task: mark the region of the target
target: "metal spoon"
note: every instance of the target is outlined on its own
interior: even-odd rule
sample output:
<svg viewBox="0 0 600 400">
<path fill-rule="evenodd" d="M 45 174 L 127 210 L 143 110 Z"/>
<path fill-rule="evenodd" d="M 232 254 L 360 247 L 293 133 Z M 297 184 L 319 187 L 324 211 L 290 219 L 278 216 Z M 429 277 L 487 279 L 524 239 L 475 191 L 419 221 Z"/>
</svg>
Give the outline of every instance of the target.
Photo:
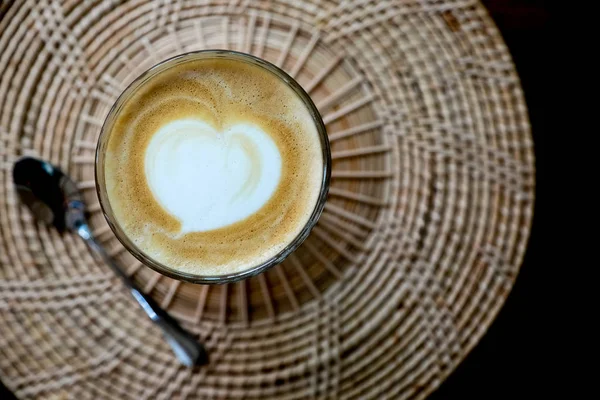
<svg viewBox="0 0 600 400">
<path fill-rule="evenodd" d="M 99 243 L 94 238 L 85 218 L 85 206 L 81 195 L 75 183 L 58 168 L 44 161 L 29 157 L 25 157 L 18 160 L 13 167 L 13 180 L 20 198 L 30 209 L 37 219 L 48 224 L 52 224 L 61 232 L 67 229 L 76 233 L 85 240 L 88 246 L 106 262 L 122 281 L 142 308 L 154 323 L 160 327 L 166 340 L 181 363 L 189 367 L 196 365 L 204 365 L 208 363 L 208 355 L 203 345 L 199 343 L 192 335 L 181 327 L 168 313 L 155 303 L 151 297 L 145 295 L 126 274 L 122 271 Z"/>
</svg>

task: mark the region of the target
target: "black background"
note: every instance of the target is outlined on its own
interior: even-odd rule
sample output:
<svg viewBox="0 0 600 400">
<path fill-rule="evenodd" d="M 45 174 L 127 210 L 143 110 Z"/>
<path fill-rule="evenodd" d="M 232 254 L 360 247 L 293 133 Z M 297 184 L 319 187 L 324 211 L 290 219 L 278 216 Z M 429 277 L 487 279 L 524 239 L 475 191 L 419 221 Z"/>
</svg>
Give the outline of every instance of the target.
<svg viewBox="0 0 600 400">
<path fill-rule="evenodd" d="M 453 399 L 516 399 L 544 397 L 541 387 L 552 390 L 555 384 L 546 372 L 553 367 L 546 355 L 549 351 L 545 321 L 551 294 L 546 285 L 548 253 L 553 253 L 546 240 L 550 231 L 553 212 L 548 201 L 551 192 L 548 149 L 551 133 L 557 130 L 557 126 L 551 125 L 550 104 L 553 99 L 549 89 L 552 78 L 549 66 L 554 64 L 553 55 L 558 44 L 553 38 L 562 16 L 558 15 L 550 1 L 532 0 L 482 0 L 497 24 L 510 50 L 520 76 L 530 114 L 536 159 L 536 198 L 533 225 L 526 255 L 515 285 L 504 306 L 488 332 L 467 358 L 439 389 L 431 395 L 430 400 Z M 14 399 L 0 383 L 0 399 Z"/>
</svg>

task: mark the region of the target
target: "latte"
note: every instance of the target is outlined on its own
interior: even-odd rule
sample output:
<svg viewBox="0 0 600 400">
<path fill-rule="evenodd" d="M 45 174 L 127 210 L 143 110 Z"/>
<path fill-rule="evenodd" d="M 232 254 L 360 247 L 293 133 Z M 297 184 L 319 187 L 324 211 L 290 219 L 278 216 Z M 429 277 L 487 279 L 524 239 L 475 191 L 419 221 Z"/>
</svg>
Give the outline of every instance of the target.
<svg viewBox="0 0 600 400">
<path fill-rule="evenodd" d="M 102 170 L 107 199 L 115 222 L 129 240 L 147 257 L 173 270 L 193 275 L 208 276 L 234 274 L 259 265 L 274 257 L 293 241 L 306 225 L 316 207 L 322 190 L 324 169 L 322 140 L 314 116 L 308 106 L 282 78 L 261 66 L 238 59 L 210 58 L 189 59 L 169 66 L 143 82 L 126 99 L 110 123 L 104 127 L 107 143 L 104 149 Z"/>
</svg>

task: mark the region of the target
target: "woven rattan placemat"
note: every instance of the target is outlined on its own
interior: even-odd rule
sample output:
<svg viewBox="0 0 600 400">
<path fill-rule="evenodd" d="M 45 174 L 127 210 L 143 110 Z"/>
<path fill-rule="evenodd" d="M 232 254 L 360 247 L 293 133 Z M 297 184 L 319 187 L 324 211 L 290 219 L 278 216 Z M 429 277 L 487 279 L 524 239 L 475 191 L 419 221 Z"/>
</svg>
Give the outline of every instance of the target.
<svg viewBox="0 0 600 400">
<path fill-rule="evenodd" d="M 225 398 L 268 399 L 323 398 L 342 399 L 423 398 L 440 384 L 479 340 L 503 303 L 517 275 L 529 234 L 534 190 L 533 155 L 527 113 L 520 85 L 507 48 L 482 5 L 473 0 L 335 1 L 282 0 L 272 1 L 85 1 L 25 0 L 0 4 L 0 377 L 19 397 L 93 399 Z M 175 54 L 206 48 L 228 48 L 252 53 L 283 67 L 311 93 L 327 124 L 334 162 L 330 197 L 324 215 L 306 243 L 283 264 L 247 282 L 223 286 L 197 286 L 168 279 L 139 264 L 116 241 L 101 215 L 94 188 L 94 151 L 101 124 L 114 100 L 132 79 L 152 65 Z M 44 157 L 70 173 L 84 191 L 95 233 L 134 279 L 209 346 L 211 365 L 193 371 L 180 367 L 156 330 L 105 266 L 94 260 L 80 239 L 37 224 L 18 201 L 10 179 L 13 162 L 22 154 Z"/>
</svg>

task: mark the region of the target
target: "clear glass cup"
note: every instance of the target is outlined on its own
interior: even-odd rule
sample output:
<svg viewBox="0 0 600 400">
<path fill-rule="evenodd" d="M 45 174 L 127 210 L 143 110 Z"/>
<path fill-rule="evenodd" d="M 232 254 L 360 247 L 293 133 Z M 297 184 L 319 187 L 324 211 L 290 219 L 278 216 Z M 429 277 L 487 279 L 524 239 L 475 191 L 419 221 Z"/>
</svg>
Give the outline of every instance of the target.
<svg viewBox="0 0 600 400">
<path fill-rule="evenodd" d="M 194 283 L 209 284 L 219 284 L 237 281 L 259 274 L 280 263 L 290 254 L 300 246 L 317 222 L 323 210 L 327 197 L 331 172 L 331 160 L 330 147 L 325 127 L 319 112 L 310 97 L 296 81 L 281 69 L 266 61 L 248 54 L 233 51 L 219 50 L 206 50 L 182 54 L 166 60 L 152 67 L 132 82 L 118 98 L 106 117 L 98 141 L 96 150 L 95 165 L 96 188 L 100 204 L 107 222 L 118 239 L 132 255 L 149 267 L 160 273 L 175 279 Z M 155 260 L 140 249 L 130 240 L 122 229 L 111 208 L 106 189 L 104 167 L 104 157 L 112 126 L 124 103 L 146 82 L 162 71 L 172 67 L 192 60 L 222 58 L 246 62 L 265 69 L 275 75 L 294 91 L 307 108 L 312 116 L 321 141 L 323 164 L 322 182 L 318 200 L 308 221 L 301 231 L 284 249 L 267 261 L 240 272 L 223 275 L 198 275 L 182 272 L 161 263 Z"/>
</svg>

